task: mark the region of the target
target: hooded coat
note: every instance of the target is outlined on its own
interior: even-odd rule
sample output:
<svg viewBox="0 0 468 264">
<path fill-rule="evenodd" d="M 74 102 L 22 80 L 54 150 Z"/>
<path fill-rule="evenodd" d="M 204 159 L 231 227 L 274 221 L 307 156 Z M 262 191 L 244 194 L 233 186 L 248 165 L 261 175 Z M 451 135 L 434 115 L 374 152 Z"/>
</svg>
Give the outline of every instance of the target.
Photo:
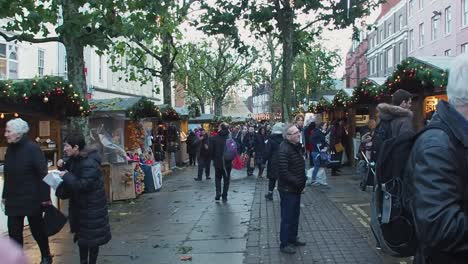
<svg viewBox="0 0 468 264">
<path fill-rule="evenodd" d="M 9 145 L 5 155 L 4 168 L 4 187 L 1 199 L 5 199 L 5 214 L 8 216 L 29 216 L 37 214 L 41 208 L 41 202 L 50 201 L 50 189 L 48 185 L 41 180 L 47 175 L 48 171 L 47 164 L 44 154 L 36 143 L 32 142 L 25 134 L 18 142 Z"/>
<path fill-rule="evenodd" d="M 468 201 L 468 121 L 447 102 L 441 101 L 437 107 L 437 111 L 430 124 L 434 124 L 438 127 L 445 127 L 453 136 L 449 136 L 443 129 L 429 129 L 420 135 L 413 146 L 407 166 L 407 170 L 409 205 L 413 216 L 419 248 L 415 256 L 415 264 L 456 264 L 467 263 L 468 257 L 468 217 L 467 213 Z"/>
<path fill-rule="evenodd" d="M 100 169 L 101 161 L 101 157 L 96 149 L 86 148 L 76 156 L 69 159 L 65 165 L 65 169 L 69 171 L 63 177 L 63 181 L 58 187 L 56 193 L 59 198 L 64 199 L 70 199 L 69 204 L 69 220 L 71 232 L 76 234 L 75 241 L 77 241 L 79 246 L 94 247 L 106 244 L 111 240 L 111 233 L 110 229 L 106 196 L 104 188 L 103 176 Z"/>
<path fill-rule="evenodd" d="M 391 121 L 392 133 L 392 137 L 396 137 L 404 133 L 409 132 L 414 133 L 414 128 L 412 120 L 413 120 L 413 113 L 411 110 L 403 108 L 402 107 L 384 103 L 382 103 L 377 106 L 377 110 L 379 111 L 379 119 L 382 120 Z"/>
<path fill-rule="evenodd" d="M 226 141 L 228 137 L 229 133 L 230 132 L 226 129 L 227 130 L 221 130 L 218 134 L 218 135 L 211 138 L 209 147 L 211 155 L 211 159 L 212 159 L 214 163 L 214 167 L 218 169 L 222 169 L 226 167 L 224 166 L 230 166 L 228 165 L 232 163 L 230 161 L 225 163 L 224 160 L 224 150 L 226 146 Z"/>
<path fill-rule="evenodd" d="M 265 151 L 264 155 L 265 161 L 268 161 L 267 168 L 267 178 L 270 179 L 278 179 L 278 161 L 279 157 L 278 153 L 280 144 L 283 140 L 283 138 L 282 134 L 272 134 L 268 140 L 266 144 Z"/>
</svg>

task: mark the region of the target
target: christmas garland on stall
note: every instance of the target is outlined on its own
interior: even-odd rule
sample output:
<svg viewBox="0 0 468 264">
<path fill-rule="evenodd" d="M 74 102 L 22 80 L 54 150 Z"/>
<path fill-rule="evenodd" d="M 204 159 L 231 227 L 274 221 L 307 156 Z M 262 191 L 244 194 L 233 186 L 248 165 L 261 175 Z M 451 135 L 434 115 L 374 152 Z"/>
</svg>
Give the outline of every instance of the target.
<svg viewBox="0 0 468 264">
<path fill-rule="evenodd" d="M 219 123 L 226 123 L 230 124 L 232 121 L 232 117 L 230 116 L 219 116 L 215 115 L 212 120 L 212 123 L 218 124 Z"/>
<path fill-rule="evenodd" d="M 84 116 L 89 114 L 89 105 L 87 100 L 80 92 L 76 91 L 72 84 L 68 81 L 56 76 L 46 76 L 42 78 L 19 80 L 14 80 L 0 81 L 0 100 L 6 103 L 19 104 L 24 106 L 33 105 L 39 106 L 41 110 L 50 115 L 57 115 L 57 113 L 67 116 Z"/>
<path fill-rule="evenodd" d="M 437 88 L 442 88 L 446 87 L 448 80 L 448 71 L 439 69 L 428 65 L 416 59 L 412 58 L 408 58 L 400 63 L 397 68 L 392 75 L 386 81 L 384 85 L 385 93 L 390 94 L 401 88 L 409 91 L 413 93 L 418 92 L 417 88 L 423 88 L 428 87 Z M 405 81 L 420 81 L 421 85 L 405 87 L 400 87 L 400 83 Z"/>
<path fill-rule="evenodd" d="M 180 120 L 180 116 L 178 114 L 175 109 L 170 106 L 167 106 L 162 112 L 162 119 L 166 121 L 176 121 Z"/>
<path fill-rule="evenodd" d="M 387 95 L 389 93 L 386 93 L 382 87 L 371 80 L 370 80 L 366 78 L 359 82 L 358 86 L 354 88 L 353 94 L 351 98 L 351 102 L 354 104 L 365 103 L 373 103 L 373 102 L 377 103 L 381 101 L 383 97 Z"/>
<path fill-rule="evenodd" d="M 142 99 L 137 102 L 139 103 L 137 103 L 127 110 L 127 116 L 131 118 L 132 120 L 136 120 L 144 118 L 161 118 L 161 113 L 159 107 L 154 104 L 153 102 L 148 99 L 144 97 Z"/>
<path fill-rule="evenodd" d="M 310 102 L 308 109 L 308 113 L 315 113 L 315 112 L 317 105 L 316 103 L 312 102 L 311 104 Z"/>
<path fill-rule="evenodd" d="M 321 97 L 318 102 L 317 107 L 316 105 L 314 113 L 320 113 L 328 111 L 332 109 L 332 104 L 325 99 L 324 97 Z"/>
<path fill-rule="evenodd" d="M 201 116 L 201 112 L 200 108 L 197 103 L 193 103 L 188 106 L 189 116 L 193 118 Z"/>
<path fill-rule="evenodd" d="M 338 107 L 342 108 L 346 108 L 351 106 L 352 104 L 352 98 L 343 90 L 339 90 L 335 96 L 332 102 L 334 108 L 338 108 Z"/>
</svg>

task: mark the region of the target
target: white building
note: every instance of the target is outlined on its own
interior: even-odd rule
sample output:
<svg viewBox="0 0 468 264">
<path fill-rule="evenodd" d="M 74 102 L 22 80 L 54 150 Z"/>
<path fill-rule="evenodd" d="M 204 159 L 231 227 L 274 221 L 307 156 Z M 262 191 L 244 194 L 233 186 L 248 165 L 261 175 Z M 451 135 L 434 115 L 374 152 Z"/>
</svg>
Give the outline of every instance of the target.
<svg viewBox="0 0 468 264">
<path fill-rule="evenodd" d="M 11 79 L 27 79 L 49 75 L 61 76 L 67 79 L 67 67 L 65 46 L 61 43 L 55 42 L 35 44 L 27 42 L 6 42 L 4 38 L 0 37 L 0 80 Z M 93 99 L 108 99 L 118 97 L 144 96 L 158 103 L 162 103 L 163 99 L 163 90 L 156 77 L 151 84 L 142 85 L 138 82 L 125 82 L 125 73 L 121 72 L 112 72 L 107 63 L 107 56 L 100 56 L 96 53 L 94 48 L 86 47 L 84 51 L 85 69 L 88 89 Z M 156 94 L 155 89 L 157 84 L 160 88 L 160 92 Z M 5 23 L 5 20 L 0 20 L 0 23 Z"/>
<path fill-rule="evenodd" d="M 264 82 L 266 83 L 260 85 L 255 93 L 254 92 L 252 96 L 253 104 L 253 117 L 260 120 L 264 120 L 269 119 L 270 103 L 270 85 L 268 82 Z"/>
</svg>

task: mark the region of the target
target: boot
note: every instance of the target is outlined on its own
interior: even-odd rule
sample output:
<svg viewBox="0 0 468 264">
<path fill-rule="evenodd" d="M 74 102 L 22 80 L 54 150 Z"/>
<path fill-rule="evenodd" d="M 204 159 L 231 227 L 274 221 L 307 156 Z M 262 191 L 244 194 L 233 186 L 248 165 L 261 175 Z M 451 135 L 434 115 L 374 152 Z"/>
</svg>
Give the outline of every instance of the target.
<svg viewBox="0 0 468 264">
<path fill-rule="evenodd" d="M 52 264 L 53 262 L 52 256 L 48 255 L 50 256 L 43 256 L 41 259 L 41 260 L 40 264 Z"/>
</svg>

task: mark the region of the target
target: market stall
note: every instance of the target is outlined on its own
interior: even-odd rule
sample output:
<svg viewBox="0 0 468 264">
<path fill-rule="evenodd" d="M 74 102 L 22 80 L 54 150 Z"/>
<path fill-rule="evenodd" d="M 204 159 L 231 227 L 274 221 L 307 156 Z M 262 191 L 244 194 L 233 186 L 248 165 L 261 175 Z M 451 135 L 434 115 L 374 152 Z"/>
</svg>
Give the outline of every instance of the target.
<svg viewBox="0 0 468 264">
<path fill-rule="evenodd" d="M 49 170 L 55 170 L 57 162 L 62 156 L 62 140 L 63 134 L 62 127 L 67 127 L 67 118 L 86 115 L 89 107 L 85 98 L 75 91 L 73 87 L 69 82 L 58 77 L 48 77 L 33 79 L 0 81 L 0 132 L 2 136 L 0 138 L 0 194 L 3 190 L 3 163 L 8 145 L 3 135 L 8 121 L 15 118 L 21 118 L 27 122 L 30 128 L 28 133 L 28 137 L 39 145 L 46 157 L 47 163 Z M 0 233 L 6 230 L 6 219 L 4 214 L 0 214 Z M 51 195 L 52 202 L 58 207 L 62 207 L 52 190 Z"/>
<path fill-rule="evenodd" d="M 446 93 L 446 88 L 448 77 L 448 69 L 454 58 L 442 56 L 433 56 L 429 57 L 411 57 L 403 61 L 397 66 L 395 72 L 386 81 L 383 88 L 386 93 L 390 95 L 395 91 L 399 89 L 404 89 L 410 92 L 414 95 L 412 109 L 415 114 L 414 119 L 415 127 L 419 130 L 423 128 L 426 120 L 431 112 L 435 110 L 435 106 L 438 100 L 447 100 Z"/>
<path fill-rule="evenodd" d="M 90 104 L 92 112 L 89 119 L 90 135 L 92 143 L 98 147 L 103 157 L 103 171 L 105 176 L 106 190 L 109 201 L 131 199 L 141 194 L 145 191 L 145 174 L 142 168 L 143 165 L 153 165 L 164 161 L 160 159 L 158 161 L 152 147 L 154 142 L 153 137 L 156 126 L 160 119 L 161 115 L 159 108 L 151 101 L 145 98 L 136 97 L 134 98 L 118 98 L 102 100 L 91 100 Z M 154 176 L 148 174 L 151 179 Z"/>
</svg>

